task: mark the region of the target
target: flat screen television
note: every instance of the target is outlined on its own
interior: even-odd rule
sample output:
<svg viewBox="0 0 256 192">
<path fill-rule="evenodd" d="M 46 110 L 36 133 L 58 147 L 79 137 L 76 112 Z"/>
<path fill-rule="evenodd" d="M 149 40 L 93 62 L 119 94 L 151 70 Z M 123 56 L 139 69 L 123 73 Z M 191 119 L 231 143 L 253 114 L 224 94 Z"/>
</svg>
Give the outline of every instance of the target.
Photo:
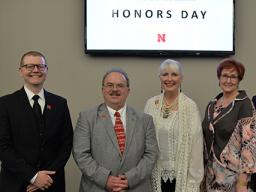
<svg viewBox="0 0 256 192">
<path fill-rule="evenodd" d="M 187 55 L 218 56 L 231 55 L 235 54 L 235 47 L 234 43 L 235 35 L 235 0 L 85 0 L 85 54 L 137 55 L 150 55 L 171 56 Z"/>
</svg>

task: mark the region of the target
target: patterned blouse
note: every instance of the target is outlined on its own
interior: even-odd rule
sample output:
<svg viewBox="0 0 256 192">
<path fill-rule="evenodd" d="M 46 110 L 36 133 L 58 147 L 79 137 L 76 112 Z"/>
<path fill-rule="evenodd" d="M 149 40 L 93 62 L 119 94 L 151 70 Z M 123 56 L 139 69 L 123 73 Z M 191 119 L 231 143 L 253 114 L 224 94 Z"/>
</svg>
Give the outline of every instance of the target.
<svg viewBox="0 0 256 192">
<path fill-rule="evenodd" d="M 209 103 L 206 109 L 205 116 L 202 124 L 204 136 L 205 148 L 205 158 L 206 172 L 208 180 L 206 183 L 213 186 L 208 186 L 209 191 L 214 190 L 223 191 L 234 188 L 237 178 L 240 173 L 251 173 L 256 172 L 256 132 L 255 119 L 256 121 L 255 111 L 252 103 L 244 91 L 239 91 L 238 96 L 226 107 L 220 110 L 216 111 L 216 103 L 218 99 L 222 97 L 222 93 Z M 228 174 L 231 178 L 226 178 Z M 230 175 L 232 173 L 233 180 Z"/>
</svg>

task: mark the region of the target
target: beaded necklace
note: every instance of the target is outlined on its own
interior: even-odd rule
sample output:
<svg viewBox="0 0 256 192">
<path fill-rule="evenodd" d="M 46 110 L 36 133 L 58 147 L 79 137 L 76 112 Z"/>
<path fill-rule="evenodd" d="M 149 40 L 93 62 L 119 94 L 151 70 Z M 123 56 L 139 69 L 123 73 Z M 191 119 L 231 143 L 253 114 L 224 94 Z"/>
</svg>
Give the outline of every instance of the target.
<svg viewBox="0 0 256 192">
<path fill-rule="evenodd" d="M 177 111 L 178 109 L 178 101 L 177 97 L 176 97 L 173 103 L 169 104 L 167 102 L 165 98 L 163 100 L 163 104 L 161 109 L 162 117 L 164 118 L 168 118 L 171 112 L 173 111 Z"/>
</svg>

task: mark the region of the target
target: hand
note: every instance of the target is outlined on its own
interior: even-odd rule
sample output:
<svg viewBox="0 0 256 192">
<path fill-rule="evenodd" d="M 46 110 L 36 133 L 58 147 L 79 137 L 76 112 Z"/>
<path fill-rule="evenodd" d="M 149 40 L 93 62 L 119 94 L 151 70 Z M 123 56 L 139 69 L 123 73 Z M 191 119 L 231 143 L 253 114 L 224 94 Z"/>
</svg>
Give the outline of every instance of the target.
<svg viewBox="0 0 256 192">
<path fill-rule="evenodd" d="M 247 186 L 236 185 L 236 192 L 247 192 L 248 191 Z"/>
<path fill-rule="evenodd" d="M 119 185 L 121 186 L 116 188 L 112 191 L 115 192 L 121 192 L 126 191 L 124 190 L 128 188 L 128 181 L 126 176 L 124 175 L 120 175 L 118 176 L 123 182 Z"/>
<path fill-rule="evenodd" d="M 246 192 L 248 191 L 247 187 L 248 183 L 248 175 L 244 173 L 240 173 L 242 174 L 239 174 L 236 185 L 236 192 Z"/>
<path fill-rule="evenodd" d="M 40 171 L 36 174 L 38 174 L 33 184 L 34 185 L 42 190 L 46 189 L 52 185 L 53 181 L 50 175 L 54 175 L 55 173 L 55 171 L 51 171 L 43 170 L 44 171 Z"/>
<path fill-rule="evenodd" d="M 31 184 L 27 186 L 26 191 L 27 192 L 31 192 L 35 191 L 39 189 L 38 187 L 32 184 Z"/>
<path fill-rule="evenodd" d="M 111 192 L 120 192 L 127 188 L 128 188 L 128 182 L 127 178 L 123 175 L 118 175 L 120 176 L 115 177 L 117 176 L 109 176 L 107 180 L 106 187 L 107 190 Z"/>
</svg>

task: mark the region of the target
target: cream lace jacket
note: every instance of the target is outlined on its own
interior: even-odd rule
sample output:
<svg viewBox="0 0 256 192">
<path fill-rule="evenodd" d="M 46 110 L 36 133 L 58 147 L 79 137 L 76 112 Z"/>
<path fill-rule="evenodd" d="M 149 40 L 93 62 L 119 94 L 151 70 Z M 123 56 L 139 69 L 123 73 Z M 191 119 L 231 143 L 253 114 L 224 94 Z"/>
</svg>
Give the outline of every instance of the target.
<svg viewBox="0 0 256 192">
<path fill-rule="evenodd" d="M 204 171 L 203 164 L 203 139 L 200 116 L 196 103 L 188 97 L 181 92 L 178 97 L 178 114 L 179 134 L 177 156 L 176 158 L 177 164 L 176 183 L 175 192 L 199 192 L 199 185 L 203 178 Z M 160 94 L 149 99 L 146 104 L 144 112 L 152 115 L 156 129 L 156 134 L 159 128 L 159 124 L 162 104 L 163 100 L 163 94 Z M 152 176 L 152 184 L 154 192 L 161 192 L 161 174 L 156 163 Z M 162 139 L 157 136 L 158 141 Z"/>
</svg>

